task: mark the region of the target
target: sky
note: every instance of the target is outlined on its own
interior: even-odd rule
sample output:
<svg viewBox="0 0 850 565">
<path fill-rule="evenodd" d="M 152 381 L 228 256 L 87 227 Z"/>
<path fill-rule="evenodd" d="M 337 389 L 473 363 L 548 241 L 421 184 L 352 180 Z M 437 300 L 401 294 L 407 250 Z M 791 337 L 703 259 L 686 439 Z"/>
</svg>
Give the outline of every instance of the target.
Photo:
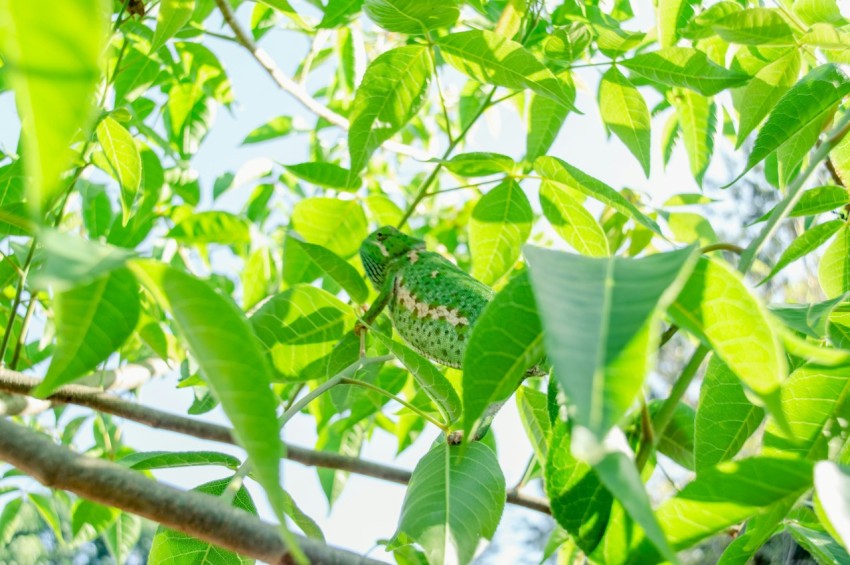
<svg viewBox="0 0 850 565">
<path fill-rule="evenodd" d="M 191 164 L 198 171 L 205 196 L 200 208 L 210 208 L 213 179 L 225 172 L 234 172 L 253 159 L 269 159 L 286 165 L 307 161 L 305 137 L 293 136 L 256 145 L 240 146 L 240 141 L 254 128 L 279 115 L 300 116 L 311 123 L 314 118 L 287 93 L 281 91 L 245 49 L 231 42 L 210 38 L 205 40 L 219 57 L 232 81 L 237 100 L 232 113 L 219 107 L 214 127 Z M 589 68 L 578 71 L 578 106 L 585 115 L 571 114 L 550 152 L 616 188 L 626 186 L 644 191 L 658 207 L 673 193 L 699 191 L 690 175 L 683 148 L 677 146 L 670 166 L 664 172 L 660 158 L 660 123 L 653 122 L 652 177 L 646 180 L 636 160 L 616 138 L 607 139 L 596 107 L 596 85 L 603 69 Z M 390 538 L 394 533 L 405 491 L 405 487 L 353 474 L 330 515 L 314 469 L 288 462 L 283 465 L 284 486 L 304 511 L 318 522 L 330 544 L 365 553 L 379 559 L 390 558 L 380 549 L 374 549 L 376 540 Z M 491 151 L 522 157 L 525 131 L 513 106 L 506 104 L 488 112 L 470 134 L 464 151 Z M 493 426 L 498 442 L 499 457 L 509 488 L 518 481 L 532 452 L 512 400 L 500 413 Z M 238 448 L 201 441 L 126 422 L 123 426 L 125 443 L 140 451 L 213 449 L 242 456 Z M 362 458 L 411 469 L 424 454 L 437 432 L 432 426 L 414 445 L 395 460 L 396 439 L 379 429 L 363 450 Z M 190 389 L 176 389 L 177 376 L 172 374 L 143 386 L 138 402 L 183 415 L 193 401 Z M 539 514 L 511 506 L 496 535 L 500 542 L 501 557 L 516 563 L 525 558 L 535 562 L 535 556 L 524 555 L 523 528 L 516 523 L 523 518 L 540 521 Z M 261 45 L 285 72 L 291 75 L 308 48 L 304 38 L 293 32 L 275 30 L 262 39 Z M 225 475 L 220 468 L 189 468 L 154 472 L 158 479 L 183 488 L 190 488 Z M 19 129 L 10 92 L 0 94 L 0 147 L 15 148 Z M 300 414 L 285 427 L 284 439 L 300 446 L 313 447 L 317 438 L 312 418 Z M 232 190 L 214 207 L 237 211 L 252 193 L 252 183 Z M 214 269 L 238 279 L 238 263 L 218 254 Z M 256 485 L 250 486 L 263 518 L 272 520 L 272 512 Z M 443 78 L 444 85 L 455 94 L 462 81 L 455 71 L 447 71 Z M 251 4 L 244 4 L 237 14 L 240 21 L 248 28 Z M 226 424 L 220 408 L 200 418 Z M 344 139 L 344 131 L 336 129 L 322 137 L 331 142 Z M 532 184 L 527 192 L 532 202 L 537 200 Z M 307 88 L 320 86 L 322 80 L 310 80 Z M 650 2 L 635 3 L 637 8 L 650 9 Z M 652 17 L 651 12 L 639 15 L 642 22 Z M 716 159 L 709 177 L 721 160 Z"/>
</svg>

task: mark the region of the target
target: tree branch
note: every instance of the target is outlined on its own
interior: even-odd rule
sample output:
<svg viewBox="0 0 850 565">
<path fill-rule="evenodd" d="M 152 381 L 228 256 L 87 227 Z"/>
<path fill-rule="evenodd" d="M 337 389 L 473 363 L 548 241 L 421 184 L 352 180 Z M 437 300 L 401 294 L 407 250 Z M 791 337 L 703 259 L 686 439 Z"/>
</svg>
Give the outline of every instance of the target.
<svg viewBox="0 0 850 565">
<path fill-rule="evenodd" d="M 284 73 L 276 64 L 270 55 L 257 45 L 249 34 L 239 23 L 227 0 L 214 0 L 221 12 L 225 21 L 234 33 L 239 44 L 249 51 L 254 58 L 270 76 L 279 87 L 290 94 L 304 106 L 318 116 L 335 125 L 345 130 L 349 130 L 349 121 L 315 99 L 300 85 Z M 421 161 L 428 161 L 432 155 L 415 147 L 387 140 L 381 147 L 396 153 L 406 155 Z"/>
<path fill-rule="evenodd" d="M 231 428 L 169 413 L 123 400 L 95 389 L 78 385 L 69 385 L 58 388 L 47 400 L 57 403 L 75 404 L 140 423 L 152 428 L 167 430 L 201 439 L 234 445 L 239 445 L 233 437 Z M 395 467 L 329 452 L 316 451 L 283 442 L 286 459 L 308 466 L 337 469 L 400 484 L 408 484 L 412 475 L 409 471 Z M 26 395 L 40 383 L 39 379 L 13 371 L 0 369 L 0 391 L 17 394 Z M 548 502 L 542 498 L 512 491 L 507 498 L 507 502 L 547 514 L 552 514 Z"/>
<path fill-rule="evenodd" d="M 6 420 L 0 420 L 0 458 L 33 477 L 47 487 L 69 491 L 87 499 L 118 508 L 153 520 L 165 526 L 235 552 L 274 564 L 295 563 L 281 540 L 277 528 L 244 511 L 232 507 L 219 498 L 196 492 L 182 491 L 147 478 L 142 474 L 129 470 L 109 461 L 83 456 L 55 444 L 45 436 L 29 429 Z M 298 543 L 312 563 L 343 564 L 373 564 L 382 563 L 348 551 L 328 546 L 318 541 L 299 536 Z"/>
</svg>

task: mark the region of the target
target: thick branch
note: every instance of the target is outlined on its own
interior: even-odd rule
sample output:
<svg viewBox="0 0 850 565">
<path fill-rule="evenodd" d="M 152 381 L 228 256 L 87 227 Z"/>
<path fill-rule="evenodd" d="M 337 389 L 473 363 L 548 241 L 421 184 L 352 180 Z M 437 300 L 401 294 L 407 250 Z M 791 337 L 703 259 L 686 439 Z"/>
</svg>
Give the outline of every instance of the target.
<svg viewBox="0 0 850 565">
<path fill-rule="evenodd" d="M 79 405 L 140 423 L 152 428 L 168 430 L 206 440 L 237 445 L 230 428 L 177 415 L 129 402 L 92 388 L 76 385 L 68 385 L 58 389 L 48 400 L 52 402 Z M 305 465 L 346 471 L 400 484 L 409 484 L 411 473 L 407 470 L 328 452 L 316 451 L 284 443 L 286 459 Z M 25 395 L 40 383 L 38 379 L 17 372 L 0 369 L 0 391 Z M 507 498 L 507 502 L 547 514 L 551 513 L 548 503 L 545 499 L 511 491 Z"/>
<path fill-rule="evenodd" d="M 35 478 L 47 487 L 69 491 L 87 499 L 118 508 L 153 520 L 165 526 L 244 555 L 275 564 L 294 563 L 280 538 L 276 527 L 229 505 L 220 499 L 200 493 L 182 491 L 147 478 L 140 473 L 131 471 L 111 462 L 76 454 L 66 448 L 57 445 L 44 436 L 25 427 L 0 419 L 0 458 Z M 312 563 L 341 564 L 376 564 L 380 562 L 340 549 L 330 547 L 318 541 L 300 537 L 299 544 Z"/>
<path fill-rule="evenodd" d="M 239 23 L 227 0 L 214 0 L 222 14 L 225 21 L 234 33 L 239 44 L 249 51 L 254 58 L 270 76 L 279 87 L 290 94 L 303 105 L 315 114 L 332 124 L 346 130 L 349 130 L 349 121 L 315 99 L 300 85 L 284 73 L 276 64 L 269 54 L 257 45 L 249 34 Z M 431 156 L 426 152 L 414 147 L 391 141 L 386 141 L 382 145 L 385 149 L 423 161 L 429 160 Z"/>
</svg>

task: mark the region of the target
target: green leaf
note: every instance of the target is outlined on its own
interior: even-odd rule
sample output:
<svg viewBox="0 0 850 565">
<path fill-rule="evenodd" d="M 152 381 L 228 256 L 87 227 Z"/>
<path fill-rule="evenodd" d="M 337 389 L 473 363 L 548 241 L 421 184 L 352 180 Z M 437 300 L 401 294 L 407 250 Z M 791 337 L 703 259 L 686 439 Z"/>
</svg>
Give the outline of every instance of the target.
<svg viewBox="0 0 850 565">
<path fill-rule="evenodd" d="M 815 68 L 786 92 L 776 104 L 758 134 L 752 152 L 749 154 L 746 167 L 731 184 L 736 181 L 758 163 L 779 149 L 788 142 L 793 140 L 796 135 L 813 127 L 819 130 L 835 112 L 837 105 L 850 90 L 850 82 L 834 64 L 826 64 Z"/>
<path fill-rule="evenodd" d="M 677 47 L 668 47 L 658 51 L 636 55 L 635 57 L 621 61 L 621 65 L 647 79 L 671 86 L 687 88 L 705 96 L 711 96 L 724 90 L 741 84 L 749 79 L 748 75 L 722 67 L 710 61 L 706 54 L 693 48 Z"/>
<path fill-rule="evenodd" d="M 408 347 L 394 340 L 374 329 L 372 332 L 411 373 L 420 389 L 424 391 L 432 399 L 447 423 L 455 422 L 461 416 L 461 402 L 454 388 L 442 373 L 429 361 Z"/>
<path fill-rule="evenodd" d="M 131 273 L 124 268 L 110 273 L 92 283 L 56 294 L 54 306 L 57 340 L 53 358 L 44 380 L 32 393 L 39 398 L 48 396 L 59 387 L 75 380 L 94 370 L 124 343 L 135 329 L 140 314 L 139 287 Z"/>
<path fill-rule="evenodd" d="M 655 512 L 670 543 L 677 550 L 686 548 L 767 508 L 777 501 L 790 496 L 799 496 L 812 485 L 812 464 L 804 461 L 782 458 L 755 457 L 747 459 L 722 463 L 701 473 L 674 497 L 661 504 Z"/>
<path fill-rule="evenodd" d="M 768 403 L 769 408 L 776 406 L 779 385 L 788 373 L 784 353 L 772 320 L 763 304 L 756 298 L 744 284 L 740 275 L 723 262 L 701 258 L 677 299 L 670 307 L 669 313 L 678 325 L 699 338 L 713 349 L 717 355 L 747 386 Z"/>
<path fill-rule="evenodd" d="M 827 249 L 821 259 L 818 270 L 818 280 L 826 296 L 830 298 L 839 296 L 850 290 L 850 228 L 845 224 L 840 227 L 836 237 Z"/>
<path fill-rule="evenodd" d="M 570 63 L 581 57 L 589 45 L 592 39 L 591 31 L 589 27 L 581 22 L 572 22 L 569 26 L 556 28 L 551 34 L 547 36 L 543 42 L 543 50 L 546 57 L 559 62 Z"/>
<path fill-rule="evenodd" d="M 64 543 L 64 538 L 62 530 L 61 521 L 56 506 L 56 499 L 42 494 L 34 493 L 28 494 L 29 499 L 35 507 L 39 515 L 47 526 L 51 529 L 60 544 Z"/>
<path fill-rule="evenodd" d="M 417 0 L 364 0 L 363 9 L 367 16 L 379 26 L 388 31 L 414 35 L 441 28 L 449 27 L 456 22 L 460 14 L 460 9 L 457 0 L 440 0 L 424 3 Z"/>
<path fill-rule="evenodd" d="M 140 538 L 142 526 L 142 521 L 140 517 L 128 513 L 122 512 L 117 519 L 103 534 L 101 538 L 106 546 L 110 554 L 118 565 L 124 565 Z"/>
<path fill-rule="evenodd" d="M 337 27 L 346 23 L 350 20 L 352 16 L 359 12 L 361 8 L 363 0 L 329 0 L 324 7 L 324 14 L 321 21 L 317 27 L 321 29 L 328 29 Z"/>
<path fill-rule="evenodd" d="M 477 421 L 492 403 L 504 400 L 510 396 L 521 382 L 526 372 L 542 359 L 544 354 L 542 329 L 527 271 L 525 271 L 515 277 L 498 293 L 483 311 L 474 326 L 464 355 L 463 376 L 464 436 L 469 438 Z"/>
<path fill-rule="evenodd" d="M 828 461 L 820 461 L 814 466 L 814 480 L 815 490 L 819 498 L 824 513 L 832 530 L 837 533 L 845 549 L 850 548 L 850 509 L 850 471 L 847 467 Z"/>
<path fill-rule="evenodd" d="M 365 303 L 368 298 L 369 291 L 362 277 L 353 266 L 326 248 L 292 238 L 295 245 L 299 246 L 310 259 L 329 277 L 345 290 L 352 299 L 359 304 Z"/>
<path fill-rule="evenodd" d="M 787 53 L 761 68 L 755 75 L 744 87 L 733 91 L 733 101 L 740 114 L 736 148 L 740 147 L 749 135 L 764 119 L 771 111 L 782 97 L 796 82 L 801 66 L 801 55 L 797 49 L 790 49 Z"/>
<path fill-rule="evenodd" d="M 500 520 L 505 502 L 505 482 L 495 454 L 489 447 L 479 442 L 471 443 L 461 457 L 461 450 L 450 448 L 447 443 L 442 442 L 433 446 L 414 469 L 403 504 L 397 532 L 387 547 L 388 551 L 415 541 L 424 549 L 430 563 L 469 563 L 472 559 L 481 537 L 491 539 Z"/>
<path fill-rule="evenodd" d="M 676 564 L 678 560 L 675 553 L 668 542 L 653 511 L 649 498 L 639 472 L 631 457 L 622 452 L 609 452 L 601 460 L 593 464 L 593 468 L 599 478 L 607 489 L 625 509 L 631 519 L 638 523 L 646 535 L 667 561 Z"/>
<path fill-rule="evenodd" d="M 846 22 L 843 18 L 836 0 L 797 0 L 792 7 L 792 11 L 803 21 L 807 24 L 811 25 L 820 22 L 832 23 L 838 25 Z"/>
<path fill-rule="evenodd" d="M 590 465 L 575 458 L 571 453 L 570 436 L 567 426 L 558 422 L 553 429 L 548 451 L 549 455 L 545 468 L 545 483 L 546 493 L 550 499 L 552 514 L 555 519 L 570 535 L 582 551 L 589 555 L 597 547 L 605 532 L 610 516 L 613 496 L 602 484 Z"/>
<path fill-rule="evenodd" d="M 119 510 L 114 508 L 108 507 L 83 499 L 78 499 L 74 504 L 71 515 L 71 530 L 75 543 L 81 539 L 90 540 L 94 539 L 117 520 L 120 514 Z"/>
<path fill-rule="evenodd" d="M 336 343 L 354 324 L 354 315 L 351 308 L 326 291 L 309 285 L 297 285 L 273 297 L 251 316 L 251 324 L 256 335 L 265 350 L 278 376 L 277 380 L 295 380 L 302 381 L 324 377 L 329 356 Z"/>
<path fill-rule="evenodd" d="M 688 90 L 679 91 L 674 100 L 682 139 L 687 153 L 691 172 L 698 184 L 701 185 L 713 153 L 716 130 L 716 109 L 710 98 L 705 97 Z"/>
<path fill-rule="evenodd" d="M 447 161 L 443 161 L 444 167 L 453 173 L 465 177 L 479 177 L 497 174 L 510 174 L 514 169 L 516 164 L 512 158 L 502 154 L 485 152 L 459 153 Z"/>
<path fill-rule="evenodd" d="M 828 457 L 828 427 L 834 423 L 834 419 L 843 417 L 844 405 L 850 389 L 850 378 L 846 366 L 834 368 L 803 366 L 793 372 L 782 386 L 782 405 L 783 413 L 787 418 L 793 438 L 789 438 L 771 418 L 766 426 L 763 441 L 763 451 L 765 455 L 781 457 L 792 454 L 815 461 L 819 459 Z"/>
<path fill-rule="evenodd" d="M 531 271 L 531 281 L 543 324 L 546 349 L 553 362 L 557 376 L 575 410 L 574 422 L 587 428 L 600 440 L 624 415 L 641 389 L 644 376 L 652 366 L 659 337 L 657 333 L 658 313 L 666 308 L 679 290 L 693 263 L 693 247 L 638 259 L 612 258 L 592 258 L 526 246 L 525 252 Z"/>
<path fill-rule="evenodd" d="M 329 452 L 358 459 L 364 438 L 363 427 L 352 422 L 348 419 L 337 421 L 321 430 L 316 445 L 316 450 Z M 324 468 L 319 468 L 317 471 L 322 489 L 327 497 L 329 507 L 331 507 L 341 494 L 343 490 L 349 474 L 347 471 Z"/>
<path fill-rule="evenodd" d="M 250 228 L 248 223 L 243 219 L 228 212 L 218 211 L 205 211 L 187 216 L 181 220 L 168 232 L 167 236 L 186 244 L 213 244 L 230 245 L 250 243 Z"/>
<path fill-rule="evenodd" d="M 608 240 L 603 229 L 596 220 L 570 192 L 566 187 L 544 179 L 540 185 L 539 194 L 542 212 L 556 232 L 580 254 L 595 257 L 605 257 L 610 255 Z"/>
<path fill-rule="evenodd" d="M 559 79 L 530 52 L 521 45 L 494 32 L 483 30 L 472 30 L 445 35 L 435 40 L 440 52 L 448 63 L 471 78 L 483 84 L 490 84 L 516 90 L 529 89 L 539 95 L 548 97 L 568 108 L 575 111 L 569 91 Z"/>
<path fill-rule="evenodd" d="M 690 406 L 681 401 L 676 407 L 668 424 L 658 439 L 657 450 L 686 469 L 693 471 L 695 467 L 695 427 L 696 411 Z M 654 417 L 664 403 L 662 399 L 655 399 L 649 405 L 650 415 Z"/>
<path fill-rule="evenodd" d="M 332 163 L 322 162 L 308 162 L 294 165 L 284 165 L 284 168 L 289 172 L 300 179 L 319 186 L 354 192 L 358 190 L 362 184 L 362 179 L 358 176 L 351 175 L 350 171 Z"/>
<path fill-rule="evenodd" d="M 107 172 L 117 180 L 121 188 L 121 195 L 123 215 L 123 222 L 126 224 L 131 214 L 142 179 L 142 165 L 140 153 L 132 136 L 120 123 L 108 116 L 101 120 L 96 129 L 97 138 L 104 152 L 108 167 Z"/>
<path fill-rule="evenodd" d="M 275 291 L 278 284 L 277 269 L 271 250 L 264 248 L 257 248 L 249 255 L 241 272 L 243 309 L 248 311 L 271 293 Z"/>
<path fill-rule="evenodd" d="M 276 412 L 277 402 L 269 386 L 271 379 L 271 369 L 250 325 L 236 305 L 229 299 L 221 296 L 207 284 L 187 274 L 150 260 L 136 260 L 130 263 L 130 267 L 142 285 L 169 314 L 198 366 L 201 374 L 220 402 L 225 413 L 233 425 L 236 439 L 246 451 L 259 482 L 263 487 L 278 518 L 283 521 L 285 511 L 280 480 L 279 466 L 282 454 L 280 442 L 268 440 L 279 436 Z"/>
<path fill-rule="evenodd" d="M 828 185 L 823 186 L 804 191 L 801 196 L 798 202 L 789 213 L 789 217 L 793 217 L 810 216 L 831 211 L 850 203 L 850 194 L 843 186 Z"/>
<path fill-rule="evenodd" d="M 656 11 L 658 20 L 659 40 L 661 47 L 667 47 L 674 46 L 681 35 L 681 31 L 686 25 L 694 13 L 694 7 L 700 3 L 695 0 L 660 0 Z"/>
<path fill-rule="evenodd" d="M 619 70 L 616 66 L 612 66 L 602 77 L 599 88 L 599 106 L 602 119 L 607 128 L 621 140 L 640 163 L 645 175 L 649 178 L 650 166 L 650 113 L 645 101 L 637 89 Z"/>
<path fill-rule="evenodd" d="M 349 258 L 357 252 L 361 242 L 367 237 L 367 221 L 361 205 L 358 201 L 315 197 L 299 201 L 293 209 L 291 228 L 298 232 L 307 242 L 324 247 L 343 258 Z"/>
<path fill-rule="evenodd" d="M 687 212 L 676 212 L 674 213 L 664 214 L 673 236 L 673 240 L 686 244 L 697 243 L 701 246 L 705 246 L 717 243 L 718 239 L 716 234 L 709 220 L 704 216 L 700 214 Z"/>
<path fill-rule="evenodd" d="M 544 156 L 535 160 L 534 169 L 546 180 L 550 181 L 558 187 L 568 192 L 572 190 L 585 194 L 607 205 L 629 217 L 655 233 L 661 235 L 661 230 L 656 222 L 641 212 L 628 200 L 608 185 L 555 157 Z"/>
<path fill-rule="evenodd" d="M 150 52 L 155 52 L 188 23 L 195 8 L 195 0 L 163 0 L 160 4 L 156 29 L 151 44 Z"/>
<path fill-rule="evenodd" d="M 293 131 L 293 121 L 291 117 L 283 115 L 272 119 L 248 133 L 242 142 L 242 145 L 252 144 L 270 140 L 285 136 Z"/>
<path fill-rule="evenodd" d="M 513 267 L 520 255 L 522 246 L 530 236 L 533 220 L 533 212 L 527 197 L 518 183 L 513 180 L 506 180 L 483 196 L 473 208 L 470 223 L 469 245 L 472 258 L 472 276 L 489 285 L 498 280 Z"/>
<path fill-rule="evenodd" d="M 695 418 L 695 441 L 694 454 L 696 470 L 701 473 L 719 463 L 730 459 L 737 454 L 749 437 L 754 433 L 764 418 L 764 410 L 750 402 L 738 377 L 716 356 L 711 356 L 700 390 L 700 395 Z"/>
<path fill-rule="evenodd" d="M 4 79 L 16 93 L 16 104 L 21 116 L 28 199 L 33 210 L 48 208 L 65 188 L 65 184 L 60 182 L 60 176 L 70 163 L 75 152 L 73 142 L 81 129 L 87 139 L 93 116 L 92 98 L 100 78 L 101 59 L 107 42 L 108 9 L 103 0 L 82 0 L 71 2 L 63 0 L 45 0 L 39 3 L 2 0 L 0 4 L 0 47 L 5 65 L 3 69 Z"/>
<path fill-rule="evenodd" d="M 21 524 L 20 512 L 23 502 L 23 498 L 16 498 L 6 502 L 0 512 L 0 544 L 6 545 L 16 533 Z"/>
<path fill-rule="evenodd" d="M 257 0 L 276 9 L 285 15 L 290 19 L 302 30 L 306 32 L 311 32 L 312 30 L 311 26 L 297 13 L 288 0 Z"/>
<path fill-rule="evenodd" d="M 532 162 L 538 157 L 546 154 L 558 136 L 569 112 L 568 108 L 547 97 L 533 94 L 528 107 L 528 114 L 526 132 L 526 160 Z M 565 85 L 573 90 L 573 102 L 575 92 L 571 82 L 567 83 L 564 78 Z"/>
<path fill-rule="evenodd" d="M 350 126 L 348 136 L 350 159 L 350 173 L 354 178 L 364 168 L 373 152 L 385 141 L 390 138 L 415 116 L 424 103 L 427 89 L 431 77 L 432 67 L 427 47 L 423 45 L 409 45 L 387 50 L 370 63 L 356 92 L 350 115 Z"/>
<path fill-rule="evenodd" d="M 778 9 L 760 8 L 751 8 L 732 13 L 714 22 L 711 27 L 719 36 L 728 42 L 749 45 L 795 45 L 795 40 L 791 27 L 785 20 Z"/>
<path fill-rule="evenodd" d="M 527 436 L 530 441 L 538 462 L 541 466 L 545 466 L 548 459 L 550 435 L 552 426 L 549 419 L 547 405 L 547 398 L 546 394 L 528 386 L 521 386 L 517 389 L 516 398 L 519 415 Z"/>
<path fill-rule="evenodd" d="M 801 547 L 814 557 L 818 563 L 826 565 L 850 565 L 850 556 L 846 550 L 827 533 L 821 529 L 816 530 L 801 525 L 797 523 L 785 523 L 785 529 Z"/>
<path fill-rule="evenodd" d="M 241 463 L 239 459 L 231 455 L 212 451 L 188 451 L 182 452 L 152 451 L 150 452 L 135 452 L 124 457 L 117 462 L 121 465 L 136 470 L 144 470 L 168 468 L 176 468 L 200 466 L 222 466 L 234 470 L 238 469 Z"/>
<path fill-rule="evenodd" d="M 182 533 L 159 525 L 154 536 L 148 558 L 151 563 L 181 565 L 246 565 L 253 564 L 255 560 L 242 557 L 235 553 Z M 249 492 L 245 487 L 241 486 L 234 496 L 232 505 L 251 514 L 256 515 L 257 511 Z M 224 478 L 201 485 L 191 490 L 215 496 L 221 496 L 227 489 L 230 479 Z"/>
<path fill-rule="evenodd" d="M 779 260 L 767 276 L 760 284 L 768 281 L 788 265 L 816 250 L 833 235 L 845 226 L 843 220 L 833 220 L 822 224 L 820 224 L 805 231 L 786 248 Z"/>
</svg>

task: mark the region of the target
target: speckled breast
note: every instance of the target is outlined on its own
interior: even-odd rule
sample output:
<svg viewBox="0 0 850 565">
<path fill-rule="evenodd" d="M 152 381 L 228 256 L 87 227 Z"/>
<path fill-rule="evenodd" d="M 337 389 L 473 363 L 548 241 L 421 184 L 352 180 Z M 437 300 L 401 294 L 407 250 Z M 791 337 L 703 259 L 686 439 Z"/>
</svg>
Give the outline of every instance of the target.
<svg viewBox="0 0 850 565">
<path fill-rule="evenodd" d="M 493 291 L 436 253 L 419 251 L 411 253 L 408 263 L 396 273 L 394 280 L 393 298 L 390 302 L 389 307 L 394 326 L 403 339 L 419 353 L 438 363 L 457 368 L 461 367 L 464 353 L 472 328 L 481 312 L 493 295 Z"/>
</svg>

